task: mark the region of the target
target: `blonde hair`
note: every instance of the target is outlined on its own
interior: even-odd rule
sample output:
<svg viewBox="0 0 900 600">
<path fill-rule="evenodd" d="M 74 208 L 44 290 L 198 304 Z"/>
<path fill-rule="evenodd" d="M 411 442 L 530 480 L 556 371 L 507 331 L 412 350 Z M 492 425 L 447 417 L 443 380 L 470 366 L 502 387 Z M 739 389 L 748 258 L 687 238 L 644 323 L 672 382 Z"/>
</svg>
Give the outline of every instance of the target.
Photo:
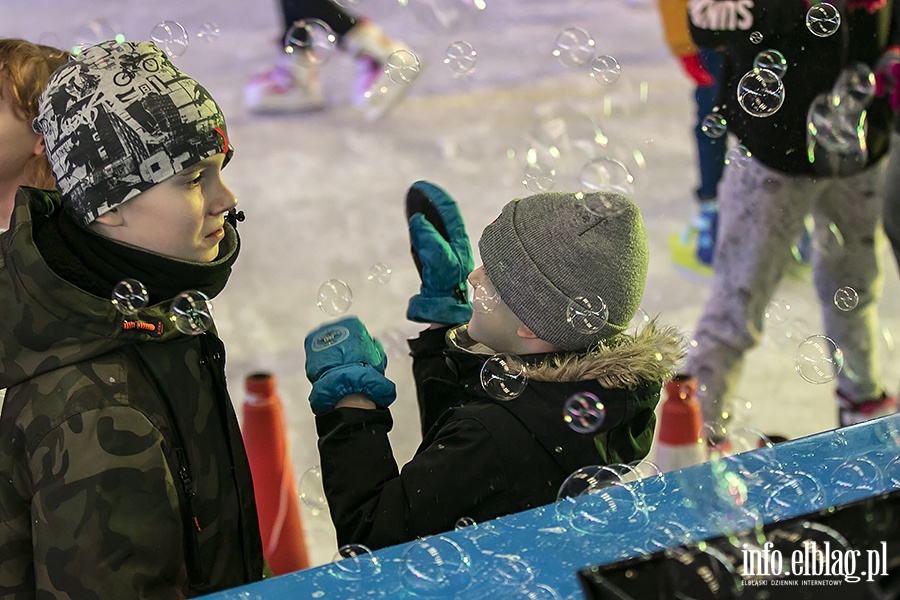
<svg viewBox="0 0 900 600">
<path fill-rule="evenodd" d="M 22 121 L 29 124 L 38 114 L 38 99 L 46 87 L 51 74 L 68 60 L 68 53 L 53 47 L 36 44 L 21 39 L 7 38 L 0 38 L 0 98 L 9 97 L 15 114 Z M 31 158 L 25 167 L 26 184 L 51 190 L 55 185 L 53 176 L 45 154 Z"/>
</svg>

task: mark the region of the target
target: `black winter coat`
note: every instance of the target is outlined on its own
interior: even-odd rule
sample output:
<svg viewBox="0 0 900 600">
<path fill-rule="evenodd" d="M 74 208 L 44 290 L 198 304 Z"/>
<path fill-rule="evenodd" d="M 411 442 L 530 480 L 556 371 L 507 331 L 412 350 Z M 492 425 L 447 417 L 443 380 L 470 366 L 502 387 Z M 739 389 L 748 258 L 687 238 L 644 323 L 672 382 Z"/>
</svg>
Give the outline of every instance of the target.
<svg viewBox="0 0 900 600">
<path fill-rule="evenodd" d="M 671 331 L 661 333 L 652 326 L 635 338 L 622 336 L 622 343 L 583 355 L 528 355 L 530 381 L 522 395 L 507 403 L 490 398 L 480 387 L 480 369 L 491 350 L 470 346 L 464 325 L 452 330 L 427 330 L 410 342 L 424 439 L 412 460 L 399 471 L 387 436 L 393 423 L 388 409 L 339 408 L 316 418 L 324 486 L 339 545 L 358 543 L 374 549 L 453 529 L 459 519 L 466 516 L 479 522 L 554 502 L 560 485 L 573 472 L 583 466 L 636 461 L 649 453 L 655 426 L 654 412 L 663 382 L 680 356 L 680 346 Z M 563 420 L 563 404 L 573 393 L 586 391 L 595 394 L 606 406 L 606 419 L 594 435 L 575 433 Z"/>
</svg>

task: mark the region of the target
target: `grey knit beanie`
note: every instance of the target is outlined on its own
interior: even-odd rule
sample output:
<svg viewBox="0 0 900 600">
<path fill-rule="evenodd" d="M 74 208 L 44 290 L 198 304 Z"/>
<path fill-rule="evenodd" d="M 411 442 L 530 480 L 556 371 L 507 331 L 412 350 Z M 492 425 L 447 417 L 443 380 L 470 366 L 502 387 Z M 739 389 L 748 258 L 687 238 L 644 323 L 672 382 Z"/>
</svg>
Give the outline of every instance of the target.
<svg viewBox="0 0 900 600">
<path fill-rule="evenodd" d="M 638 310 L 643 294 L 649 262 L 649 250 L 646 232 L 638 207 L 624 196 L 606 191 L 587 194 L 543 193 L 510 202 L 504 207 L 500 216 L 484 230 L 479 243 L 481 258 L 486 272 L 502 299 L 515 315 L 540 338 L 568 351 L 584 350 L 595 343 L 625 330 Z"/>
<path fill-rule="evenodd" d="M 33 124 L 34 130 L 44 138 L 48 157 L 65 207 L 79 223 L 87 225 L 98 216 L 203 159 L 225 151 L 227 161 L 232 153 L 222 112 L 205 88 L 176 68 L 153 42 L 122 42 L 108 41 L 88 48 L 53 73 L 39 101 L 39 113 Z"/>
</svg>

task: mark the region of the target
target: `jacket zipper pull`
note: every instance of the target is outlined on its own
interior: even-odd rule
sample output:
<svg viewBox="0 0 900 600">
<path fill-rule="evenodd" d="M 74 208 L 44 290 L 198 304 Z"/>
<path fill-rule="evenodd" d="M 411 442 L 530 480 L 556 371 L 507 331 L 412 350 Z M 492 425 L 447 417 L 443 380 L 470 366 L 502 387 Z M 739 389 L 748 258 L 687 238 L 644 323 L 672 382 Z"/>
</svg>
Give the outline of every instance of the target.
<svg viewBox="0 0 900 600">
<path fill-rule="evenodd" d="M 202 530 L 197 517 L 194 513 L 192 500 L 196 495 L 187 467 L 183 464 L 184 460 L 183 452 L 179 451 L 178 454 L 182 463 L 179 468 L 179 476 L 182 482 L 183 488 L 187 496 L 193 522 L 198 532 Z"/>
</svg>

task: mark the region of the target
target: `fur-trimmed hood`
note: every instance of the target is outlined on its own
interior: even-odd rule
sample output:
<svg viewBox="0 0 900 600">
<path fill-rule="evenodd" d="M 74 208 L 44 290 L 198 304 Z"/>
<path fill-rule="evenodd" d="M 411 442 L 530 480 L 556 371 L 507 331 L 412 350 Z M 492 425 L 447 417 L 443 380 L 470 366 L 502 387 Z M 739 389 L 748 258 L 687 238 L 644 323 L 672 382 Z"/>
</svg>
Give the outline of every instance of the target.
<svg viewBox="0 0 900 600">
<path fill-rule="evenodd" d="M 606 389 L 633 389 L 645 382 L 657 382 L 661 385 L 673 377 L 676 367 L 686 355 L 684 336 L 674 326 L 662 326 L 654 319 L 633 333 L 623 333 L 598 344 L 587 351 L 579 353 L 556 353 L 521 356 L 527 364 L 529 378 L 535 381 L 564 382 L 595 380 Z M 448 331 L 447 342 L 450 348 L 474 355 L 491 355 L 496 353 L 493 349 L 470 338 L 467 332 L 467 325 L 463 324 Z"/>
</svg>

